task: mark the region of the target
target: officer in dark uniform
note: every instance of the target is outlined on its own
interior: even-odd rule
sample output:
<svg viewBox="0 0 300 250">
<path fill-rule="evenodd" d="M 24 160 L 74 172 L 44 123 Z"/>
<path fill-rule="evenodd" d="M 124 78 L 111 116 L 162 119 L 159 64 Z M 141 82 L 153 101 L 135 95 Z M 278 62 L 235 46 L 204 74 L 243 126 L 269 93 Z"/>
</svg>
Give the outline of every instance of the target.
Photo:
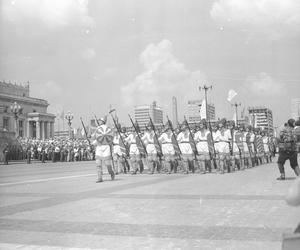
<svg viewBox="0 0 300 250">
<path fill-rule="evenodd" d="M 3 149 L 4 161 L 4 165 L 8 165 L 8 161 L 9 151 L 9 146 L 6 142 L 5 148 Z"/>
<path fill-rule="evenodd" d="M 291 167 L 294 171 L 297 176 L 299 176 L 300 175 L 300 171 L 297 160 L 296 138 L 295 133 L 294 126 L 295 120 L 293 119 L 289 119 L 286 127 L 281 131 L 280 130 L 279 141 L 279 155 L 277 163 L 278 163 L 278 167 L 280 172 L 280 177 L 277 178 L 277 180 L 283 180 L 285 179 L 285 175 L 284 166 L 286 160 L 289 160 L 290 162 Z"/>
</svg>

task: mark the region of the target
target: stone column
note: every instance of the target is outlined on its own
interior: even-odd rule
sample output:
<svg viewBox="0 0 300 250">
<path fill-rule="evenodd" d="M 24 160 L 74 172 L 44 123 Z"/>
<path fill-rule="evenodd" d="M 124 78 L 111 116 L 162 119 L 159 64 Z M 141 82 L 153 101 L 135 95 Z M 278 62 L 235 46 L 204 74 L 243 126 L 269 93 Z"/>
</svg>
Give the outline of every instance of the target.
<svg viewBox="0 0 300 250">
<path fill-rule="evenodd" d="M 40 123 L 41 130 L 40 128 L 41 132 L 41 133 L 40 137 L 43 141 L 45 138 L 44 130 L 45 126 L 44 127 L 45 123 L 46 122 L 42 121 Z"/>
<path fill-rule="evenodd" d="M 26 127 L 27 125 L 26 130 L 26 137 L 30 137 L 30 122 L 28 119 L 27 122 Z"/>
<path fill-rule="evenodd" d="M 54 122 L 50 122 L 50 137 L 54 137 Z"/>
<path fill-rule="evenodd" d="M 40 139 L 40 122 L 38 121 L 36 121 L 36 139 Z"/>
</svg>

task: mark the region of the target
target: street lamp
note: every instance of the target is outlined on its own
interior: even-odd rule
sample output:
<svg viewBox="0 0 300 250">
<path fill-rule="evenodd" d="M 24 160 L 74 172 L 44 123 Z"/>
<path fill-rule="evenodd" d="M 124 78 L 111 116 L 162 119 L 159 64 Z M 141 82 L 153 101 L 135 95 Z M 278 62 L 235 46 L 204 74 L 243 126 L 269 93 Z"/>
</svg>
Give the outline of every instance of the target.
<svg viewBox="0 0 300 250">
<path fill-rule="evenodd" d="M 235 104 L 231 104 L 231 106 L 235 106 L 235 111 L 236 119 L 235 123 L 236 121 L 236 126 L 238 126 L 238 106 L 241 106 L 241 103 L 233 103 Z"/>
<path fill-rule="evenodd" d="M 71 125 L 72 123 L 71 122 L 74 117 L 74 116 L 69 110 L 65 116 L 65 118 L 68 122 L 69 130 L 69 138 L 71 138 Z"/>
<path fill-rule="evenodd" d="M 21 110 L 21 106 L 16 102 L 14 102 L 10 107 L 11 112 L 14 114 L 15 122 L 15 131 L 16 129 L 15 133 L 16 133 L 15 135 L 17 138 L 18 134 L 18 125 L 17 121 Z"/>
</svg>

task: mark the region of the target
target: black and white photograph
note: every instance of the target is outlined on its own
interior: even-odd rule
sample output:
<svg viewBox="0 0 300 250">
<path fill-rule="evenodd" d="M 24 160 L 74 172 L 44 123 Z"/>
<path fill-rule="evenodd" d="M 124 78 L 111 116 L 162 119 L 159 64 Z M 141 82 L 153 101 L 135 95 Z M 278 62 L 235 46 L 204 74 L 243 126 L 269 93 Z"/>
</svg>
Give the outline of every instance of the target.
<svg viewBox="0 0 300 250">
<path fill-rule="evenodd" d="M 94 250 L 99 249 L 152 250 L 300 250 L 300 0 L 0 0 L 0 250 Z"/>
</svg>

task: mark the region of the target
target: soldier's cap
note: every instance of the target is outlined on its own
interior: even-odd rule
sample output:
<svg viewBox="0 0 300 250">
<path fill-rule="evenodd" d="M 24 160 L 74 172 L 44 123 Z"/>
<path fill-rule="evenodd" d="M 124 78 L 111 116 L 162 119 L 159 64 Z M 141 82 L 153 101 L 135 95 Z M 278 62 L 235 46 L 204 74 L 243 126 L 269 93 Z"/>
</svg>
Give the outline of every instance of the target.
<svg viewBox="0 0 300 250">
<path fill-rule="evenodd" d="M 207 123 L 206 119 L 201 119 L 199 123 L 200 124 L 198 125 L 203 124 L 205 127 Z"/>
</svg>

